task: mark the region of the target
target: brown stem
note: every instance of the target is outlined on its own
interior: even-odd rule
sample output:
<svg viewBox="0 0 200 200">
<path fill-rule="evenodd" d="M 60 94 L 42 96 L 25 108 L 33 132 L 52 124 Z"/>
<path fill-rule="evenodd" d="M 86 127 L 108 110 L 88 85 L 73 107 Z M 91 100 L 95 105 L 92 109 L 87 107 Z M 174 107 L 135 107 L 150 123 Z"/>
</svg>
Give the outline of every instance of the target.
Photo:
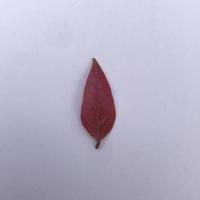
<svg viewBox="0 0 200 200">
<path fill-rule="evenodd" d="M 100 145 L 100 140 L 97 140 L 97 142 L 95 148 L 98 149 Z"/>
</svg>

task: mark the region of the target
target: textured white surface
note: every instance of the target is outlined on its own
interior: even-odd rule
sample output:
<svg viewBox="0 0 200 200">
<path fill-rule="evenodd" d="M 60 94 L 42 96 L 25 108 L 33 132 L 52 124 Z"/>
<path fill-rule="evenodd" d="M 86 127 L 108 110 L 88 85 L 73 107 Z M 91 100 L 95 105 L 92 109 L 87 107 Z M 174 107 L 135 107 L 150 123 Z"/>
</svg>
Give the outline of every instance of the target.
<svg viewBox="0 0 200 200">
<path fill-rule="evenodd" d="M 200 200 L 200 87 L 200 1 L 196 0 L 100 0 L 0 0 L 0 199 L 5 200 L 145 200 Z M 117 120 L 113 131 L 104 141 L 98 152 L 94 147 L 94 141 L 88 136 L 82 127 L 79 118 L 80 107 L 84 81 L 91 66 L 91 59 L 94 55 L 97 58 L 105 72 L 112 86 L 117 110 Z"/>
</svg>

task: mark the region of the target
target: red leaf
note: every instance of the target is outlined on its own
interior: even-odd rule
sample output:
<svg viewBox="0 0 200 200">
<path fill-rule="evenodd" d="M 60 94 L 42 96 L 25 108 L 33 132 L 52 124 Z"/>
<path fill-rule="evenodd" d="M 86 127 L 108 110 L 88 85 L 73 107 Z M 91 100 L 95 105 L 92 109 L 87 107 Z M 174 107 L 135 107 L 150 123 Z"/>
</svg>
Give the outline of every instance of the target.
<svg viewBox="0 0 200 200">
<path fill-rule="evenodd" d="M 113 126 L 115 119 L 115 108 L 112 94 L 110 86 L 103 71 L 98 63 L 94 57 L 93 59 L 93 64 L 91 70 L 87 79 L 84 91 L 83 98 L 81 114 L 81 120 L 83 125 L 91 136 L 95 138 L 97 142 L 96 147 L 97 148 L 99 147 L 101 139 L 105 137 L 111 130 Z"/>
</svg>

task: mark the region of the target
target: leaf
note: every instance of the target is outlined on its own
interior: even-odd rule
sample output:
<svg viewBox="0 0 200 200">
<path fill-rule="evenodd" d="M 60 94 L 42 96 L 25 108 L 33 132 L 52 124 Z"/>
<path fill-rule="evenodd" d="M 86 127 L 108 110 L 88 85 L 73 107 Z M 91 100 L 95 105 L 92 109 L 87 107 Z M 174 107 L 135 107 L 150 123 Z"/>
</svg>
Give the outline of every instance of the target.
<svg viewBox="0 0 200 200">
<path fill-rule="evenodd" d="M 91 70 L 88 76 L 84 90 L 82 106 L 81 111 L 81 120 L 83 125 L 87 131 L 92 137 L 96 139 L 97 142 L 95 147 L 98 148 L 100 145 L 101 139 L 105 137 L 111 130 L 114 124 L 115 119 L 116 115 L 114 102 L 110 86 L 103 71 L 98 63 L 95 58 L 93 58 L 93 62 Z"/>
</svg>

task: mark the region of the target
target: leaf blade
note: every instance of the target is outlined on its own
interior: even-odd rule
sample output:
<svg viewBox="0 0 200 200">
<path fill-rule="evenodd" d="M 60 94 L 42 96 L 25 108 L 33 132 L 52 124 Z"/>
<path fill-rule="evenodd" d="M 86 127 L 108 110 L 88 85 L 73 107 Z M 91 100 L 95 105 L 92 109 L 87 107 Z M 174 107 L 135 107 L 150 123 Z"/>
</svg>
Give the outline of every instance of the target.
<svg viewBox="0 0 200 200">
<path fill-rule="evenodd" d="M 93 58 L 93 62 L 92 67 L 87 78 L 84 90 L 81 111 L 81 120 L 83 125 L 89 134 L 94 138 L 95 138 L 97 142 L 96 147 L 97 149 L 99 147 L 101 139 L 103 139 L 111 130 L 113 126 L 115 121 L 116 115 L 115 107 L 113 98 L 111 88 L 103 71 L 95 58 Z"/>
</svg>

